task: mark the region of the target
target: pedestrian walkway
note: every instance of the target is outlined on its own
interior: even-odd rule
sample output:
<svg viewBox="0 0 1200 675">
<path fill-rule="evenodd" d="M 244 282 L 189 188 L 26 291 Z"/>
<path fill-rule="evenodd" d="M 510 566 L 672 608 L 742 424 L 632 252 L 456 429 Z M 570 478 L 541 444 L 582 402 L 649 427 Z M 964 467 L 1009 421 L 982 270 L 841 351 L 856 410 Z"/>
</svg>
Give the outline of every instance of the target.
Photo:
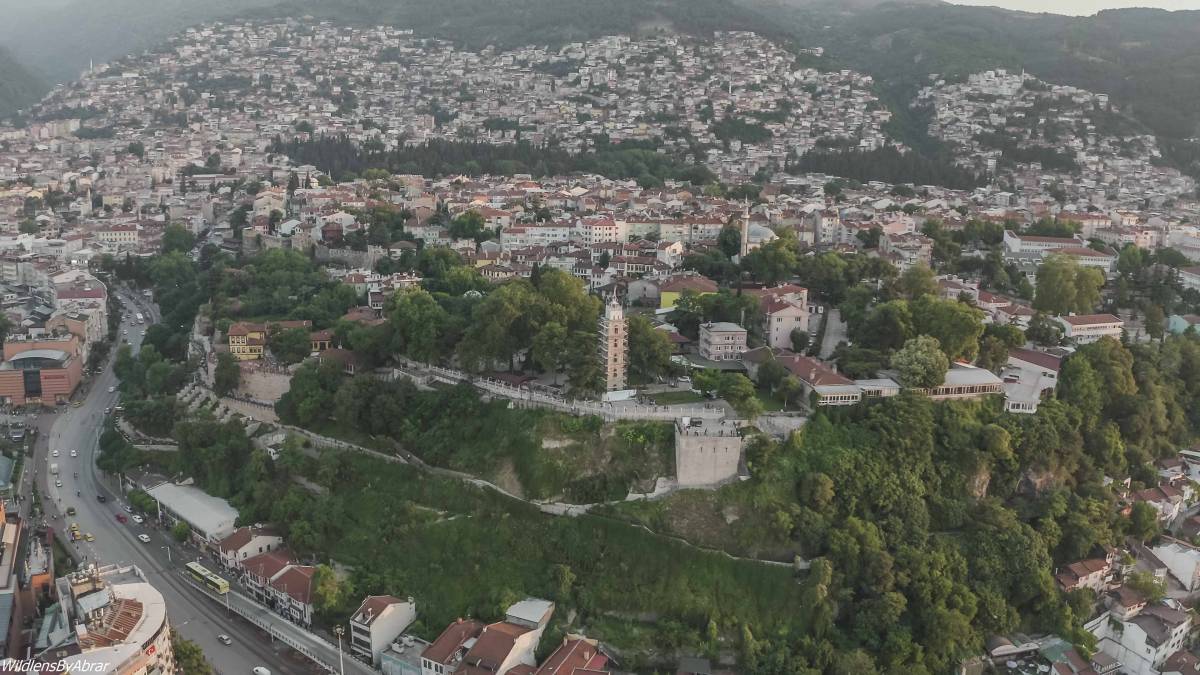
<svg viewBox="0 0 1200 675">
<path fill-rule="evenodd" d="M 681 417 L 694 417 L 714 419 L 723 419 L 726 413 L 725 407 L 711 404 L 697 405 L 647 405 L 634 402 L 606 402 L 589 400 L 571 399 L 552 391 L 529 387 L 517 387 L 497 379 L 473 376 L 464 372 L 421 363 L 401 358 L 400 366 L 393 371 L 393 378 L 403 376 L 422 384 L 428 384 L 434 381 L 448 384 L 469 383 L 485 393 L 512 401 L 515 407 L 549 409 L 579 415 L 596 415 L 609 421 L 634 420 L 672 421 Z"/>
</svg>

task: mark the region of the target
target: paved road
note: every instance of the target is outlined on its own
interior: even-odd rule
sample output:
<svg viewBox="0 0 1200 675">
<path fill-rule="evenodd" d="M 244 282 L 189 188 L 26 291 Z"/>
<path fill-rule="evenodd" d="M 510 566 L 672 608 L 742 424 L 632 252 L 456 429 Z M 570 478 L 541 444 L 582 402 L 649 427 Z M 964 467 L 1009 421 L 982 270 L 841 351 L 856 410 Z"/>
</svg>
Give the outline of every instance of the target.
<svg viewBox="0 0 1200 675">
<path fill-rule="evenodd" d="M 828 359 L 836 348 L 840 342 L 847 340 L 847 325 L 841 318 L 839 310 L 830 306 L 827 310 L 827 322 L 819 356 L 823 359 Z"/>
<path fill-rule="evenodd" d="M 65 531 L 70 522 L 77 522 L 82 532 L 95 534 L 95 542 L 78 542 L 78 550 L 90 562 L 135 564 L 141 567 L 152 584 L 164 595 L 171 624 L 185 637 L 199 644 L 216 671 L 223 675 L 249 673 L 254 666 L 265 665 L 274 673 L 309 673 L 322 672 L 290 648 L 270 640 L 263 631 L 232 615 L 180 578 L 179 567 L 189 555 L 173 543 L 167 531 L 115 520 L 122 507 L 114 487 L 94 465 L 105 408 L 116 404 L 118 394 L 108 391 L 118 383 L 110 365 L 95 379 L 80 408 L 69 407 L 55 415 L 47 443 L 40 441 L 34 455 L 37 480 L 50 521 L 69 547 Z M 140 346 L 142 329 L 132 317 L 138 310 L 154 319 L 158 316 L 141 298 L 142 309 L 129 308 L 122 330 L 129 330 L 128 340 L 135 350 Z M 225 647 L 215 639 L 221 633 L 232 635 L 234 644 Z M 60 476 L 48 476 L 48 466 L 53 462 L 60 466 Z M 74 517 L 57 516 L 71 505 L 79 511 Z M 136 537 L 144 532 L 152 539 L 149 544 L 140 543 Z M 108 496 L 107 504 L 98 502 L 99 493 Z M 74 449 L 79 456 L 69 456 Z"/>
</svg>

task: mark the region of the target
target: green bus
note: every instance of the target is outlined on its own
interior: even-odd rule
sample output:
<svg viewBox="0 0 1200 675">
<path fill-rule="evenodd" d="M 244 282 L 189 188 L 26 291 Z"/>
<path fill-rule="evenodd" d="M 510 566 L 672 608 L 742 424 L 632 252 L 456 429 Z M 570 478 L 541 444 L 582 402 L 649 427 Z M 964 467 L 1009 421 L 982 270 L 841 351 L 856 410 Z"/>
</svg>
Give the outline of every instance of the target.
<svg viewBox="0 0 1200 675">
<path fill-rule="evenodd" d="M 224 594 L 229 592 L 229 582 L 196 562 L 188 562 L 186 567 L 190 575 L 198 582 L 219 594 Z"/>
</svg>

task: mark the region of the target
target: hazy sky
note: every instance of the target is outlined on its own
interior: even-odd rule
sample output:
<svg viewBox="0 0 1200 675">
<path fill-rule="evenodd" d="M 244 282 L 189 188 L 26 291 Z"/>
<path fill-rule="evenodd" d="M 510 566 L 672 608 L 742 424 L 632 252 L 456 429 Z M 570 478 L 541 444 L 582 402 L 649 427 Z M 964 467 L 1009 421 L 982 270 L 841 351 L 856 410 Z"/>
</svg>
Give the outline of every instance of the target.
<svg viewBox="0 0 1200 675">
<path fill-rule="evenodd" d="M 1036 12 L 1049 12 L 1074 15 L 1089 15 L 1101 10 L 1125 7 L 1153 7 L 1172 10 L 1200 10 L 1200 0 L 993 0 L 948 0 L 954 4 L 1002 7 L 1008 9 Z"/>
</svg>

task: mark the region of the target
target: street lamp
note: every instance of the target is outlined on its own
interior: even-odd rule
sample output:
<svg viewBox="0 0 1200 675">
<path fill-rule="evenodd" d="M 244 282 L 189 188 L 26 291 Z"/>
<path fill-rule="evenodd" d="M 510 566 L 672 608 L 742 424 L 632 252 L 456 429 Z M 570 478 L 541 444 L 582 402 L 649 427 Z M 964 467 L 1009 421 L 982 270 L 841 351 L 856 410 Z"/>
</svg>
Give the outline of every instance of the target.
<svg viewBox="0 0 1200 675">
<path fill-rule="evenodd" d="M 172 564 L 171 554 L 171 550 L 169 546 L 170 545 L 166 546 L 161 547 L 167 552 L 168 562 L 169 565 Z"/>
<path fill-rule="evenodd" d="M 342 637 L 344 633 L 344 627 L 340 625 L 334 626 L 334 632 L 338 639 L 339 666 L 340 670 L 340 675 L 344 675 L 344 661 L 342 649 Z"/>
</svg>

